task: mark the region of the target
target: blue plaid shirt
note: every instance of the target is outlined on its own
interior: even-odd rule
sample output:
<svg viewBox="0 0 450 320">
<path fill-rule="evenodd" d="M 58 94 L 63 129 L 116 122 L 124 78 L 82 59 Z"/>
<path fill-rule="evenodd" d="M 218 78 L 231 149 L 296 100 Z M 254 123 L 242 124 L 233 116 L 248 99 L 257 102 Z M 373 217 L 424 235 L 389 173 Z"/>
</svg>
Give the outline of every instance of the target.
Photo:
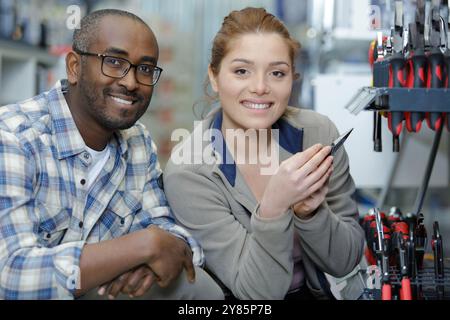
<svg viewBox="0 0 450 320">
<path fill-rule="evenodd" d="M 61 80 L 51 90 L 21 103 L 0 107 L 0 299 L 72 299 L 78 279 L 73 283 L 74 270 L 78 269 L 80 256 L 84 245 L 114 238 L 154 225 L 158 226 L 187 241 L 193 251 L 194 265 L 203 265 L 203 253 L 197 242 L 182 228 L 175 224 L 161 185 L 162 177 L 156 154 L 156 148 L 144 126 L 137 124 L 130 129 L 117 132 L 108 145 L 110 157 L 92 187 L 88 191 L 84 186 L 87 170 L 92 160 L 72 117 L 63 94 L 67 88 L 67 80 Z"/>
</svg>

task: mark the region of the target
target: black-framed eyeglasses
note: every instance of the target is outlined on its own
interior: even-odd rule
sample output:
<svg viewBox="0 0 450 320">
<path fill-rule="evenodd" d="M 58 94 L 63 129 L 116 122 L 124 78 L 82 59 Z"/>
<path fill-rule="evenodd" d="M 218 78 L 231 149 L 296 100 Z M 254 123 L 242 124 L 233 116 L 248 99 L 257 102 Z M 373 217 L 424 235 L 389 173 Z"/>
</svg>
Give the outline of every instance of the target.
<svg viewBox="0 0 450 320">
<path fill-rule="evenodd" d="M 113 78 L 119 79 L 124 77 L 128 74 L 129 70 L 133 67 L 136 71 L 135 73 L 136 81 L 142 85 L 151 86 L 155 85 L 158 81 L 163 70 L 162 68 L 148 64 L 142 64 L 136 65 L 132 63 L 126 59 L 108 55 L 96 53 L 84 52 L 74 47 L 75 52 L 81 55 L 92 56 L 97 57 L 102 59 L 102 63 L 101 70 L 103 75 Z"/>
</svg>

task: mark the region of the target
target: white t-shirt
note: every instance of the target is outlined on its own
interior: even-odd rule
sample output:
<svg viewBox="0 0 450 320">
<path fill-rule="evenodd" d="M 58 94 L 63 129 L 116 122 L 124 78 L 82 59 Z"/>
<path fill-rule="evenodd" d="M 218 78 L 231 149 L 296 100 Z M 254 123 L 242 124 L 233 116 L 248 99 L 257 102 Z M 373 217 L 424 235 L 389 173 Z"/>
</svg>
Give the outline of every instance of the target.
<svg viewBox="0 0 450 320">
<path fill-rule="evenodd" d="M 97 151 L 90 148 L 86 146 L 87 151 L 88 151 L 92 158 L 92 162 L 88 169 L 87 176 L 87 181 L 86 186 L 87 190 L 89 190 L 99 175 L 102 169 L 105 165 L 109 157 L 110 153 L 108 146 L 106 146 L 104 150 L 100 151 Z"/>
</svg>

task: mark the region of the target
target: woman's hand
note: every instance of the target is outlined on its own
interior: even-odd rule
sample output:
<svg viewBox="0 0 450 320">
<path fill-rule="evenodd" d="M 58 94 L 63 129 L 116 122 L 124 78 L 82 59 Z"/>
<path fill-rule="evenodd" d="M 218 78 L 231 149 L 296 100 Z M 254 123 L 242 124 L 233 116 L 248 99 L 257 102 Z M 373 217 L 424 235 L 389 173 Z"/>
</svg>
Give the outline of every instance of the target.
<svg viewBox="0 0 450 320">
<path fill-rule="evenodd" d="M 294 205 L 293 208 L 295 215 L 301 219 L 306 220 L 312 217 L 314 213 L 317 209 L 325 200 L 326 196 L 328 192 L 328 178 L 325 185 L 318 191 L 306 199 Z M 330 172 L 328 176 L 332 175 Z"/>
<path fill-rule="evenodd" d="M 266 218 L 273 218 L 279 216 L 288 210 L 291 206 L 296 205 L 299 210 L 298 214 L 300 217 L 308 214 L 314 211 L 320 205 L 319 200 L 323 201 L 327 191 L 326 184 L 328 179 L 331 175 L 333 158 L 330 154 L 331 147 L 318 144 L 313 146 L 302 152 L 296 154 L 282 163 L 275 174 L 270 180 L 265 190 L 260 207 L 259 216 Z"/>
</svg>

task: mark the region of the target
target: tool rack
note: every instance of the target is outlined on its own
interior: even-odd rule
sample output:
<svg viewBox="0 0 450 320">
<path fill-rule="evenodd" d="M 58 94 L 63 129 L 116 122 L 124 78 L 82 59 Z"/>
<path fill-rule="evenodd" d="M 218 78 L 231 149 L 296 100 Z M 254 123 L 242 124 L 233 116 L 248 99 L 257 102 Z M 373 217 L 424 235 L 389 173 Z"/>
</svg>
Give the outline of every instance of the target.
<svg viewBox="0 0 450 320">
<path fill-rule="evenodd" d="M 396 0 L 391 32 L 391 36 L 386 38 L 379 32 L 377 51 L 371 48 L 377 55 L 373 64 L 374 82 L 372 87 L 362 87 L 346 106 L 347 110 L 354 114 L 364 111 L 374 111 L 374 151 L 381 152 L 381 123 L 383 116 L 387 116 L 393 137 L 393 150 L 397 153 L 400 149 L 399 136 L 405 132 L 402 125 L 406 124 L 409 132 L 419 132 L 422 121 L 435 131 L 435 136 L 422 182 L 416 198 L 412 215 L 417 218 L 422 214 L 422 207 L 444 128 L 450 129 L 450 91 L 449 87 L 450 69 L 450 37 L 448 31 L 450 27 L 450 5 L 449 1 L 429 0 L 417 0 L 416 22 L 404 27 L 403 0 Z M 408 222 L 407 232 L 393 232 L 393 225 L 384 217 L 382 222 L 380 210 L 375 208 L 366 217 L 372 216 L 371 225 L 365 225 L 366 236 L 368 241 L 368 252 L 381 270 L 378 278 L 384 285 L 379 289 L 372 289 L 367 293 L 374 299 L 390 300 L 395 297 L 406 300 L 417 299 L 429 300 L 436 299 L 450 299 L 450 270 L 444 266 L 443 247 L 438 222 L 434 223 L 432 241 L 434 257 L 434 269 L 417 262 L 416 256 L 417 252 L 415 232 L 418 220 Z M 421 67 L 420 73 L 411 66 L 415 52 L 421 55 L 426 62 Z M 407 256 L 407 268 L 403 260 L 403 269 L 399 270 L 399 249 L 412 250 Z M 407 117 L 414 113 L 421 116 L 419 121 Z M 394 239 L 398 241 L 399 235 L 406 239 L 394 244 Z M 413 40 L 409 46 L 404 39 Z M 408 78 L 414 73 L 413 82 Z M 406 286 L 409 290 L 403 291 Z M 410 28 L 413 34 L 409 34 Z"/>
</svg>

